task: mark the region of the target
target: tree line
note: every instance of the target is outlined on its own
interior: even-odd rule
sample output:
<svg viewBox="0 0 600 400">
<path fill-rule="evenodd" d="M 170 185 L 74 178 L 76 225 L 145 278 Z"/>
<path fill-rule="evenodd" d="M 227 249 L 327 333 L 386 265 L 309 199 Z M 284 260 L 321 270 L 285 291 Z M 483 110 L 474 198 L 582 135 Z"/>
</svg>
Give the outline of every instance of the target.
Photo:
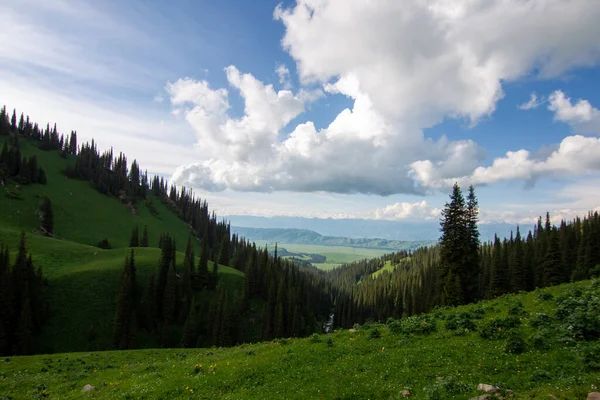
<svg viewBox="0 0 600 400">
<path fill-rule="evenodd" d="M 0 355 L 25 355 L 34 353 L 34 338 L 41 330 L 43 324 L 49 316 L 49 304 L 46 298 L 46 290 L 47 282 L 42 273 L 41 267 L 35 269 L 31 255 L 27 252 L 24 233 L 22 232 L 14 263 L 11 263 L 9 250 L 8 246 L 0 245 Z"/>
<path fill-rule="evenodd" d="M 519 226 L 509 238 L 480 243 L 477 228 L 478 207 L 474 189 L 470 187 L 466 199 L 456 184 L 442 214 L 441 223 L 442 235 L 437 245 L 409 252 L 395 253 L 375 259 L 356 262 L 327 273 L 332 285 L 335 299 L 335 326 L 349 327 L 356 322 L 362 323 L 370 319 L 382 321 L 390 317 L 399 318 L 430 311 L 437 306 L 456 305 L 499 296 L 506 293 L 514 293 L 589 278 L 600 274 L 600 215 L 596 212 L 554 225 L 547 213 L 545 220 L 540 217 L 536 225 L 526 234 L 522 234 Z M 371 274 L 384 266 L 387 261 L 396 266 L 392 273 L 385 272 L 372 279 Z"/>
</svg>

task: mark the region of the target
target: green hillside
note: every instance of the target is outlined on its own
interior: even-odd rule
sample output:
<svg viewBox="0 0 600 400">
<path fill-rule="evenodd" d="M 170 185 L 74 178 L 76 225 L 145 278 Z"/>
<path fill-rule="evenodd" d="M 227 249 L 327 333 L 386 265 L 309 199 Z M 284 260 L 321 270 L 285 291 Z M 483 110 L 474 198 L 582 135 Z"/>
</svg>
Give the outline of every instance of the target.
<svg viewBox="0 0 600 400">
<path fill-rule="evenodd" d="M 112 347 L 111 338 L 118 281 L 123 269 L 124 259 L 131 249 L 127 248 L 106 250 L 76 243 L 29 234 L 26 237 L 28 251 L 32 253 L 35 265 L 41 266 L 49 282 L 48 291 L 51 308 L 51 315 L 37 341 L 37 352 L 47 353 L 52 352 L 81 351 L 92 349 L 108 349 Z M 138 278 L 141 283 L 145 282 L 149 273 L 156 270 L 161 251 L 157 248 L 135 248 L 135 259 Z M 226 266 L 219 266 L 219 281 L 231 291 L 243 288 L 243 273 Z M 16 248 L 19 238 L 19 232 L 0 228 L 0 243 L 6 243 L 11 248 Z M 155 338 L 142 336 L 140 340 L 141 347 L 157 346 Z M 184 253 L 177 253 L 178 266 L 182 266 Z M 88 339 L 91 331 L 95 337 L 93 340 Z"/>
<path fill-rule="evenodd" d="M 414 399 L 467 399 L 484 394 L 476 389 L 479 384 L 495 385 L 503 398 L 534 398 L 581 399 L 600 385 L 600 344 L 597 339 L 600 335 L 600 281 L 584 281 L 517 295 L 506 295 L 496 300 L 455 308 L 445 308 L 429 314 L 390 322 L 386 325 L 368 324 L 351 331 L 344 330 L 305 339 L 281 339 L 266 343 L 244 345 L 232 348 L 141 350 L 136 351 L 63 354 L 3 358 L 0 362 L 0 394 L 14 398 L 107 399 L 119 398 L 220 399 L 322 398 L 327 399 L 400 399 L 409 394 Z M 82 395 L 82 389 L 89 383 L 95 390 Z"/>
<path fill-rule="evenodd" d="M 44 185 L 37 184 L 21 186 L 17 191 L 11 184 L 11 188 L 21 196 L 22 200 L 9 199 L 3 192 L 0 196 L 0 228 L 10 228 L 32 232 L 41 224 L 37 213 L 41 200 L 46 195 L 52 202 L 54 214 L 54 233 L 56 238 L 67 240 L 82 244 L 95 245 L 106 237 L 113 248 L 127 247 L 133 227 L 138 224 L 141 232 L 147 224 L 150 246 L 156 246 L 161 233 L 168 232 L 175 237 L 178 249 L 184 251 L 190 228 L 182 221 L 157 198 L 149 193 L 149 197 L 157 212 L 155 217 L 142 200 L 138 202 L 137 215 L 133 214 L 131 209 L 120 202 L 117 198 L 100 194 L 89 182 L 66 178 L 62 172 L 68 163 L 73 161 L 74 156 L 64 159 L 60 157 L 58 151 L 43 151 L 29 141 L 20 140 L 21 153 L 25 156 L 36 155 L 39 164 L 46 172 L 48 183 Z M 199 254 L 199 246 L 195 242 L 195 253 Z"/>
</svg>

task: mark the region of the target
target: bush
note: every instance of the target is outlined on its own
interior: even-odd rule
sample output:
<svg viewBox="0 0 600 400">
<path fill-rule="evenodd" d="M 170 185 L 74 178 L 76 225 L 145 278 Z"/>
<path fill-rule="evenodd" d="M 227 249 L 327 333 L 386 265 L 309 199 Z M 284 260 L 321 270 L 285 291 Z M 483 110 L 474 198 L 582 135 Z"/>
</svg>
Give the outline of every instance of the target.
<svg viewBox="0 0 600 400">
<path fill-rule="evenodd" d="M 594 344 L 589 344 L 583 348 L 583 355 L 582 359 L 585 371 L 588 372 L 594 372 L 600 370 L 600 343 L 592 343 Z"/>
<path fill-rule="evenodd" d="M 381 336 L 381 333 L 378 327 L 374 327 L 374 328 L 370 330 L 369 334 L 369 338 L 373 339 L 382 337 Z"/>
<path fill-rule="evenodd" d="M 547 292 L 543 292 L 538 294 L 538 299 L 545 301 L 549 301 L 553 299 L 555 297 L 550 293 Z"/>
<path fill-rule="evenodd" d="M 107 238 L 103 239 L 95 246 L 102 249 L 111 249 L 111 247 L 110 243 L 109 243 Z"/>
<path fill-rule="evenodd" d="M 472 314 L 467 312 L 457 312 L 459 313 L 450 314 L 446 317 L 445 328 L 448 330 L 453 331 L 457 334 L 463 334 L 467 333 L 471 331 L 475 331 L 477 328 L 476 324 L 472 320 Z"/>
<path fill-rule="evenodd" d="M 334 343 L 332 338 L 330 337 L 329 336 L 326 340 L 326 343 L 328 347 L 333 347 Z"/>
<path fill-rule="evenodd" d="M 551 326 L 553 322 L 553 318 L 548 315 L 544 313 L 538 313 L 531 317 L 529 321 L 529 325 L 534 328 L 547 327 Z"/>
<path fill-rule="evenodd" d="M 310 336 L 310 342 L 313 343 L 317 343 L 321 342 L 320 334 L 314 333 Z"/>
<path fill-rule="evenodd" d="M 527 346 L 525 340 L 524 340 L 520 331 L 514 331 L 509 334 L 507 342 L 504 351 L 510 354 L 520 354 L 527 350 Z"/>
<path fill-rule="evenodd" d="M 521 323 L 520 319 L 514 316 L 509 316 L 505 318 L 498 318 L 492 319 L 481 325 L 479 332 L 480 337 L 484 339 L 500 339 L 505 337 L 509 330 L 518 327 Z"/>
<path fill-rule="evenodd" d="M 534 349 L 539 350 L 548 350 L 551 346 L 551 332 L 547 329 L 543 329 L 538 331 L 536 335 L 532 337 L 532 345 Z"/>
<path fill-rule="evenodd" d="M 592 288 L 584 292 L 581 289 L 577 288 L 562 296 L 557 301 L 557 306 L 556 317 L 562 324 L 562 330 L 568 336 L 578 340 L 593 340 L 600 337 L 600 320 L 597 315 L 600 315 L 600 299 Z"/>
<path fill-rule="evenodd" d="M 400 320 L 396 320 L 388 325 L 391 332 L 395 334 L 404 334 L 408 335 L 412 334 L 419 335 L 425 335 L 437 331 L 436 320 L 428 316 L 413 316 Z"/>
<path fill-rule="evenodd" d="M 508 314 L 508 315 L 513 316 L 521 316 L 526 314 L 523 303 L 519 300 L 512 300 L 512 299 L 507 302 Z"/>
</svg>

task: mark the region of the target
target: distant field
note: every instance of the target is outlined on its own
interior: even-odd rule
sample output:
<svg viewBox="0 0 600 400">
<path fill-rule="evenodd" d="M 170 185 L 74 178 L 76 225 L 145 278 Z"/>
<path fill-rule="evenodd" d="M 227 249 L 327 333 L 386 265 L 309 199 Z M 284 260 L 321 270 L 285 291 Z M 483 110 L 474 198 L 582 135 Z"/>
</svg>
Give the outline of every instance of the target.
<svg viewBox="0 0 600 400">
<path fill-rule="evenodd" d="M 326 257 L 326 263 L 313 263 L 314 266 L 320 269 L 327 270 L 337 267 L 342 264 L 349 263 L 360 260 L 378 257 L 393 252 L 392 250 L 371 249 L 340 246 L 309 245 L 299 244 L 293 244 L 277 243 L 278 248 L 284 248 L 290 252 L 296 253 L 315 254 L 319 254 Z M 271 251 L 274 247 L 276 243 L 270 243 L 264 241 L 255 241 L 258 247 L 267 245 Z"/>
</svg>

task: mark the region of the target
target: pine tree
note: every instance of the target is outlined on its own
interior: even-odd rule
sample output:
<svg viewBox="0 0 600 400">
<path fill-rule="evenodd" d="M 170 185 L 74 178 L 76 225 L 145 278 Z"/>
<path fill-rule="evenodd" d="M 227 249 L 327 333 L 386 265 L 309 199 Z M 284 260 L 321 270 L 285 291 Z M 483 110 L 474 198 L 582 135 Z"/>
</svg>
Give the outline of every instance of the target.
<svg viewBox="0 0 600 400">
<path fill-rule="evenodd" d="M 163 309 L 162 310 L 163 319 L 168 323 L 171 324 L 175 319 L 177 287 L 175 268 L 172 263 L 169 268 L 165 287 L 162 305 Z"/>
<path fill-rule="evenodd" d="M 41 229 L 45 236 L 53 236 L 53 230 L 54 224 L 52 204 L 48 197 L 44 197 L 41 208 Z"/>
<path fill-rule="evenodd" d="M 135 321 L 135 267 L 134 254 L 132 249 L 131 255 L 126 257 L 117 297 L 113 333 L 113 344 L 116 349 L 126 349 L 133 348 L 135 340 L 135 335 L 137 328 Z"/>
<path fill-rule="evenodd" d="M 196 304 L 195 299 L 192 299 L 190 310 L 184 325 L 181 346 L 185 348 L 194 347 L 197 341 L 198 337 L 197 327 L 198 325 L 198 312 Z"/>
<path fill-rule="evenodd" d="M 130 243 L 129 247 L 139 247 L 139 232 L 137 224 L 133 229 L 131 235 L 130 239 Z"/>
<path fill-rule="evenodd" d="M 439 288 L 438 292 L 442 294 L 442 304 L 447 304 L 443 294 L 449 292 L 443 287 L 447 284 L 454 285 L 456 275 L 463 288 L 467 285 L 461 281 L 471 279 L 466 263 L 469 259 L 470 243 L 470 233 L 468 229 L 469 222 L 465 200 L 458 184 L 455 184 L 450 199 L 450 203 L 446 203 L 444 210 L 442 210 L 442 217 L 441 224 L 442 236 L 440 239 L 440 261 L 438 269 L 439 283 Z M 461 287 L 461 292 L 457 299 L 450 300 L 460 305 L 468 298 Z M 448 275 L 452 275 L 453 279 L 448 279 Z"/>
<path fill-rule="evenodd" d="M 149 245 L 148 234 L 147 225 L 145 225 L 144 228 L 142 238 L 140 245 L 140 247 L 148 247 Z"/>
<path fill-rule="evenodd" d="M 503 263 L 503 249 L 499 238 L 495 235 L 492 257 L 492 264 L 490 288 L 490 296 L 495 297 L 508 292 L 508 281 L 507 272 Z"/>
<path fill-rule="evenodd" d="M 198 273 L 201 287 L 204 288 L 208 286 L 210 279 L 209 280 L 208 261 L 208 246 L 205 239 L 204 241 L 203 239 L 201 253 L 198 266 Z"/>
<path fill-rule="evenodd" d="M 464 268 L 464 274 L 458 277 L 461 281 L 461 289 L 465 302 L 469 303 L 477 299 L 478 278 L 480 273 L 480 259 L 479 255 L 480 241 L 480 236 L 478 228 L 478 213 L 479 215 L 478 201 L 475 195 L 474 187 L 471 185 L 468 192 L 467 199 L 466 228 L 468 232 L 468 248 L 466 254 L 466 264 Z"/>
<path fill-rule="evenodd" d="M 30 301 L 28 296 L 24 294 L 24 301 L 22 301 L 22 307 L 20 313 L 18 325 L 15 335 L 15 353 L 21 355 L 27 355 L 32 353 L 33 347 L 33 331 L 34 327 L 33 325 Z"/>
<path fill-rule="evenodd" d="M 511 254 L 511 258 L 510 263 L 512 266 L 512 287 L 515 292 L 523 291 L 526 290 L 526 279 L 523 261 L 524 257 L 523 244 L 521 239 L 520 230 L 518 226 L 514 243 L 514 248 Z"/>
<path fill-rule="evenodd" d="M 221 242 L 221 246 L 219 251 L 218 262 L 223 265 L 229 266 L 230 262 L 229 243 L 228 237 L 225 237 Z"/>
<path fill-rule="evenodd" d="M 556 228 L 553 228 L 547 232 L 548 238 L 548 245 L 546 249 L 546 256 L 543 268 L 543 280 L 544 286 L 553 286 L 561 283 L 562 279 L 560 246 L 559 233 Z"/>
</svg>

